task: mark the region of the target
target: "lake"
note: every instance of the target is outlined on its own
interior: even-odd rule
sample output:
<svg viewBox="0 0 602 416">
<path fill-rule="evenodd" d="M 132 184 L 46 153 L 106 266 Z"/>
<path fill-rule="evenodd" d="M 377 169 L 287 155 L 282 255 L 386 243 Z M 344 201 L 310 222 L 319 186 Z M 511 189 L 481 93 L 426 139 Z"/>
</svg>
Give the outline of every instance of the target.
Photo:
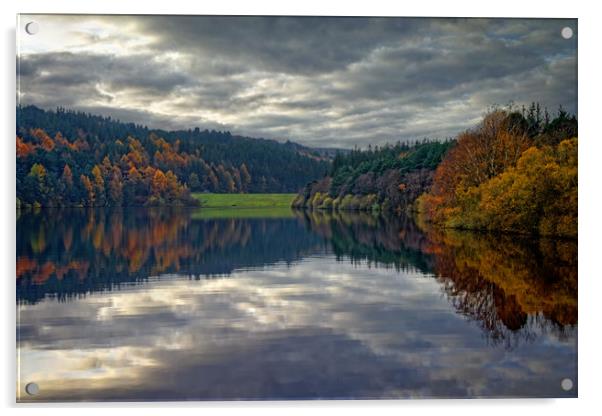
<svg viewBox="0 0 602 416">
<path fill-rule="evenodd" d="M 280 210 L 225 210 L 136 208 L 119 210 L 77 209 L 22 211 L 17 214 L 17 291 L 18 401 L 142 400 L 327 399 L 517 397 L 577 397 L 577 241 L 544 239 L 419 228 L 411 219 L 403 216 Z M 38 384 L 40 393 L 31 397 L 25 391 L 26 383 Z M 573 380 L 571 390 L 560 387 L 563 379 Z"/>
</svg>

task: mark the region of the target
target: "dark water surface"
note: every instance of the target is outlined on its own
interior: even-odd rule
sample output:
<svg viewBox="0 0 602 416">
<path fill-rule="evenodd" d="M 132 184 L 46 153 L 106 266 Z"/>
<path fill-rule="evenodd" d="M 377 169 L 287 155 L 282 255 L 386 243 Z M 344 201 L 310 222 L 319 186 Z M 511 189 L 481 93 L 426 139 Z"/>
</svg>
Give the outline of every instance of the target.
<svg viewBox="0 0 602 416">
<path fill-rule="evenodd" d="M 78 209 L 19 213 L 17 223 L 17 274 L 18 400 L 145 400 L 466 397 L 576 397 L 577 391 L 577 242 L 460 232 L 421 231 L 411 220 L 403 217 L 280 211 L 213 211 L 138 208 L 118 211 Z M 39 384 L 39 395 L 27 396 L 24 386 L 31 381 Z M 560 387 L 562 379 L 571 378 L 574 387 L 567 392 Z"/>
</svg>

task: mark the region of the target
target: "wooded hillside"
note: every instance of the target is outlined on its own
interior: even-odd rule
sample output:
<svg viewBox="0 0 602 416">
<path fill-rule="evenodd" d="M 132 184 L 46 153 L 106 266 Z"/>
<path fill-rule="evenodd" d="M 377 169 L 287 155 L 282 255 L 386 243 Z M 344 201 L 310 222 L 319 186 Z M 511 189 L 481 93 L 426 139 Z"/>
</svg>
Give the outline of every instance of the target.
<svg viewBox="0 0 602 416">
<path fill-rule="evenodd" d="M 237 136 L 224 132 L 195 129 L 175 131 L 152 130 L 146 127 L 89 114 L 61 109 L 46 111 L 33 106 L 17 107 L 17 197 L 22 205 L 67 206 L 77 205 L 94 206 L 182 204 L 194 204 L 189 192 L 245 193 L 260 192 L 296 192 L 307 182 L 322 177 L 330 167 L 330 159 L 321 152 L 293 143 Z"/>
<path fill-rule="evenodd" d="M 319 209 L 382 210 L 405 210 L 412 205 L 416 198 L 430 187 L 434 171 L 449 148 L 453 145 L 453 141 L 439 142 L 424 141 L 411 144 L 402 143 L 363 150 L 356 149 L 347 154 L 335 157 L 330 174 L 324 178 L 308 184 L 293 202 L 293 206 Z"/>
<path fill-rule="evenodd" d="M 335 157 L 329 176 L 308 184 L 293 202 L 293 206 L 313 209 L 379 211 L 377 210 L 418 211 L 423 220 L 446 227 L 570 237 L 577 236 L 577 119 L 560 108 L 554 117 L 534 102 L 529 108 L 492 108 L 477 126 L 459 134 L 455 140 L 443 142 L 421 142 L 354 151 Z"/>
</svg>

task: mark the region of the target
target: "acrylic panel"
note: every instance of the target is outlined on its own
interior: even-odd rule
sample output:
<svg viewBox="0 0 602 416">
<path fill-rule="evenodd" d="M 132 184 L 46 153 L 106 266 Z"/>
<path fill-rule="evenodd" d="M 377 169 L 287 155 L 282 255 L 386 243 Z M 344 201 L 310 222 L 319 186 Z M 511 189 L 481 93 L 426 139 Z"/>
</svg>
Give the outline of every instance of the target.
<svg viewBox="0 0 602 416">
<path fill-rule="evenodd" d="M 17 401 L 22 402 L 577 397 L 577 19 L 233 16 L 19 15 L 17 24 L 16 231 Z"/>
</svg>

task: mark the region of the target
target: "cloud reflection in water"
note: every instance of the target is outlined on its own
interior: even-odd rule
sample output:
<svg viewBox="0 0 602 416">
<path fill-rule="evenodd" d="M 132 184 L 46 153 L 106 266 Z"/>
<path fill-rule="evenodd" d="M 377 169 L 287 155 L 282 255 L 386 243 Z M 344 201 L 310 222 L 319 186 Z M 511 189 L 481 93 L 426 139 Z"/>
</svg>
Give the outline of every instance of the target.
<svg viewBox="0 0 602 416">
<path fill-rule="evenodd" d="M 304 254 L 298 260 L 237 267 L 227 276 L 196 281 L 179 273 L 166 273 L 146 279 L 145 283 L 122 283 L 119 287 L 58 303 L 53 296 L 18 305 L 21 383 L 37 382 L 41 393 L 34 400 L 147 400 L 456 397 L 545 397 L 574 396 L 577 391 L 563 392 L 559 381 L 568 376 L 576 380 L 576 324 L 570 314 L 570 289 L 551 291 L 549 283 L 535 290 L 540 302 L 518 298 L 511 307 L 527 309 L 520 328 L 508 328 L 502 310 L 507 301 L 497 299 L 502 291 L 508 299 L 512 287 L 502 282 L 484 296 L 479 295 L 480 286 L 472 290 L 466 269 L 463 280 L 448 281 L 441 271 L 454 272 L 442 267 L 445 251 L 431 257 L 427 252 L 438 244 L 455 245 L 456 260 L 473 244 L 472 240 L 440 240 L 404 225 L 406 233 L 400 235 L 397 222 L 382 224 L 356 218 L 344 227 L 352 236 L 362 230 L 362 242 L 389 249 L 380 251 L 380 260 L 343 255 L 339 250 L 346 245 L 342 218 L 321 218 L 305 221 L 307 234 L 320 235 L 320 227 L 330 230 L 329 249 L 309 239 L 317 254 Z M 493 343 L 478 312 L 465 313 L 464 309 L 476 299 L 491 299 L 498 323 L 510 334 L 529 334 L 523 341 L 510 346 Z M 381 263 L 384 257 L 410 258 L 418 251 L 428 258 L 392 269 Z M 482 266 L 478 281 L 491 288 L 495 279 L 488 278 Z M 246 240 L 245 248 L 261 240 L 261 227 L 255 227 L 255 240 Z M 547 312 L 551 302 L 562 307 L 563 314 Z M 177 232 L 174 245 L 189 244 Z M 266 220 L 264 230 L 274 230 L 274 220 Z M 287 219 L 283 231 L 294 225 L 298 219 Z M 187 221 L 186 232 L 199 223 Z M 480 239 L 482 257 L 486 257 L 486 247 Z M 397 234 L 397 252 L 390 233 Z M 253 223 L 238 219 L 237 226 Z M 573 323 L 563 324 L 556 316 Z M 25 242 L 17 253 L 24 254 Z M 478 307 L 489 304 L 479 300 Z"/>
</svg>

